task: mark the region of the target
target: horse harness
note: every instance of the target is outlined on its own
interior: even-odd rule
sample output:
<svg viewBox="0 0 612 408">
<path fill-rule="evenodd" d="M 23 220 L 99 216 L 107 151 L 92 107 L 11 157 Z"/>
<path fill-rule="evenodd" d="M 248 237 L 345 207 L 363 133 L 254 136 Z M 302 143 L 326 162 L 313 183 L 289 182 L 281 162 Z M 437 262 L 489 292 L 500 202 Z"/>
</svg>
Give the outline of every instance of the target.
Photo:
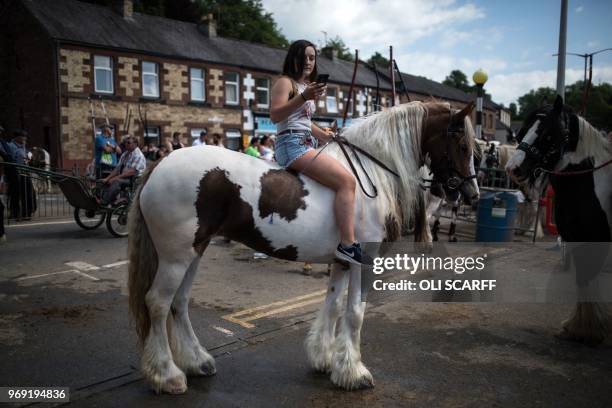
<svg viewBox="0 0 612 408">
<path fill-rule="evenodd" d="M 399 174 L 391 169 L 381 161 L 376 158 L 361 148 L 351 143 L 337 132 L 329 143 L 336 142 L 347 161 L 351 170 L 357 181 L 363 193 L 370 198 L 376 198 L 379 194 L 376 186 L 369 175 L 366 171 L 358 153 L 363 155 L 388 172 L 399 178 Z M 452 111 L 449 109 L 449 120 L 446 137 L 447 143 L 447 148 L 444 154 L 445 161 L 448 172 L 447 174 L 456 174 L 456 176 L 452 176 L 447 179 L 445 185 L 451 190 L 459 189 L 462 185 L 472 179 L 476 178 L 476 175 L 466 176 L 462 175 L 460 171 L 456 169 L 449 153 L 450 149 L 450 140 L 463 133 L 463 127 L 459 125 L 453 125 L 452 120 Z M 350 157 L 348 150 L 351 151 L 372 189 L 374 194 L 368 193 L 365 189 L 362 181 L 353 162 Z M 419 181 L 419 185 L 424 191 L 432 186 L 425 186 L 420 183 L 425 182 L 435 183 L 438 180 L 434 179 L 423 179 Z"/>
<path fill-rule="evenodd" d="M 541 167 L 536 168 L 534 174 L 536 178 L 543 173 L 558 176 L 566 176 L 579 175 L 591 173 L 604 167 L 612 163 L 612 159 L 600 165 L 589 169 L 565 172 L 553 171 L 545 169 L 550 165 L 557 163 L 564 154 L 568 151 L 575 151 L 578 141 L 579 135 L 571 133 L 569 125 L 570 121 L 570 115 L 563 110 L 562 115 L 563 120 L 562 123 L 563 127 L 561 131 L 562 137 L 561 142 L 556 144 L 546 152 L 542 153 L 538 147 L 522 142 L 518 145 L 517 149 L 525 152 L 526 156 L 537 163 L 541 163 Z M 541 113 L 536 115 L 537 118 L 545 118 L 547 114 Z M 553 137 L 549 136 L 545 142 L 551 142 Z"/>
<path fill-rule="evenodd" d="M 446 165 L 446 173 L 449 177 L 446 182 L 436 179 L 435 174 L 432 179 L 423 179 L 423 182 L 429 182 L 430 186 L 420 186 L 424 189 L 430 188 L 435 184 L 445 185 L 450 190 L 456 190 L 462 187 L 467 182 L 478 177 L 475 175 L 464 176 L 455 166 L 449 153 L 451 138 L 461 137 L 461 135 L 464 131 L 462 124 L 453 124 L 452 117 L 452 110 L 449 110 L 449 123 L 447 127 L 447 132 L 446 136 L 447 144 L 443 156 L 444 162 Z M 430 174 L 431 176 L 433 173 L 433 168 Z"/>
</svg>

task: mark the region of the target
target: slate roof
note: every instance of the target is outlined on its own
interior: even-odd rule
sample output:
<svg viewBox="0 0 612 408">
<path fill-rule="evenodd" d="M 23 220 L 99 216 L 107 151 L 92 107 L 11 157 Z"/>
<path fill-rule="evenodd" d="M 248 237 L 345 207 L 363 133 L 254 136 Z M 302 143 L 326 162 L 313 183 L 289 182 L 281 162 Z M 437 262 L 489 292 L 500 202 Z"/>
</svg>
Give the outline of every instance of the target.
<svg viewBox="0 0 612 408">
<path fill-rule="evenodd" d="M 220 37 L 209 38 L 200 32 L 196 24 L 133 12 L 133 18 L 124 18 L 111 8 L 72 0 L 20 0 L 45 29 L 52 38 L 67 43 L 71 43 L 99 48 L 115 49 L 169 57 L 215 63 L 265 71 L 280 73 L 287 50 L 248 42 Z M 425 78 L 403 73 L 404 82 L 411 92 L 464 102 L 475 100 L 474 96 Z M 338 59 L 332 60 L 321 55 L 318 59 L 319 72 L 330 74 L 330 82 L 350 84 L 354 63 Z M 361 61 L 357 72 L 356 85 L 376 88 L 376 77 L 374 71 Z M 381 89 L 390 90 L 391 84 L 386 72 L 380 71 L 383 75 L 379 75 Z M 497 105 L 489 101 L 485 101 L 485 108 L 496 109 Z"/>
</svg>

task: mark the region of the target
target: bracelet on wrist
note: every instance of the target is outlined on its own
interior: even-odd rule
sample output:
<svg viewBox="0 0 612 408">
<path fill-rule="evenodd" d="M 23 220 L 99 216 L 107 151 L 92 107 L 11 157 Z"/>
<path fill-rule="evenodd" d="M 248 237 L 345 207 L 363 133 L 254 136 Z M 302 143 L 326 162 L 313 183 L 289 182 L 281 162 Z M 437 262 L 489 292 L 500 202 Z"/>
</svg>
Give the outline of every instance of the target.
<svg viewBox="0 0 612 408">
<path fill-rule="evenodd" d="M 307 100 L 303 94 L 304 93 L 300 93 L 300 95 L 305 102 L 307 102 Z"/>
</svg>

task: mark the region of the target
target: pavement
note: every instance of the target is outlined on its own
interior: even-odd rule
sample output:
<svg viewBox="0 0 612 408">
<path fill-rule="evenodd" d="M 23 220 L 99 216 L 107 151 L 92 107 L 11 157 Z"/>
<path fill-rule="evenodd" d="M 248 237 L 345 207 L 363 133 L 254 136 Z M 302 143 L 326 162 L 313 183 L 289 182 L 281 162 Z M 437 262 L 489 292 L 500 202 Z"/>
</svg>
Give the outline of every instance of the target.
<svg viewBox="0 0 612 408">
<path fill-rule="evenodd" d="M 308 406 L 312 407 L 343 406 L 482 406 L 609 407 L 612 396 L 612 344 L 593 347 L 560 341 L 555 336 L 572 305 L 441 303 L 414 303 L 400 292 L 370 295 L 362 336 L 362 359 L 375 378 L 375 388 L 350 393 L 336 388 L 326 375 L 314 373 L 308 366 L 302 344 L 309 326 L 322 300 L 327 280 L 325 265 L 314 265 L 312 273 L 303 273 L 302 264 L 271 259 L 253 260 L 253 251 L 239 244 L 216 240 L 207 250 L 196 279 L 190 309 L 191 321 L 200 340 L 217 359 L 217 374 L 212 377 L 189 377 L 187 393 L 179 396 L 157 395 L 151 392 L 138 371 L 138 352 L 135 334 L 127 316 L 125 239 L 113 238 L 106 230 L 82 231 L 73 222 L 14 224 L 7 229 L 8 241 L 0 246 L 0 386 L 70 386 L 72 407 L 209 406 L 229 407 Z M 528 253 L 519 261 L 500 256 L 496 263 L 501 267 L 553 262 L 558 256 L 551 252 L 539 257 Z M 468 236 L 468 225 L 460 235 Z"/>
</svg>

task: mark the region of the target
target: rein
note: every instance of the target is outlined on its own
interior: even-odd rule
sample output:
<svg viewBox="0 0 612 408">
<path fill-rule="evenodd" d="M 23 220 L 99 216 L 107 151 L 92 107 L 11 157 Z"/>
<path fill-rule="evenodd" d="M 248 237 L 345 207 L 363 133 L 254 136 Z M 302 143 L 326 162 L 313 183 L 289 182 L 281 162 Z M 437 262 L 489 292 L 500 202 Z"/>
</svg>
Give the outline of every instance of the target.
<svg viewBox="0 0 612 408">
<path fill-rule="evenodd" d="M 557 176 L 571 176 L 587 174 L 592 173 L 612 163 L 612 159 L 604 163 L 591 169 L 571 171 L 566 172 L 558 171 L 550 171 L 540 167 L 535 169 L 536 174 L 537 173 L 536 177 L 543 173 L 552 175 Z"/>
</svg>

